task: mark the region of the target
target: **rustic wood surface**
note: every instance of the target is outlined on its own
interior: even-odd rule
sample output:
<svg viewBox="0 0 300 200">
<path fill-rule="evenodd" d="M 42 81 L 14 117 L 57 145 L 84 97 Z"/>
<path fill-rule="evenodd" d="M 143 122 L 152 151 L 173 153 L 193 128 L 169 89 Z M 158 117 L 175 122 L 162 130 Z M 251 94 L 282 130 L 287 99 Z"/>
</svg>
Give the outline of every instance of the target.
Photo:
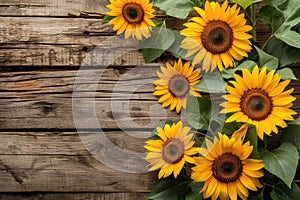
<svg viewBox="0 0 300 200">
<path fill-rule="evenodd" d="M 111 27 L 102 21 L 108 0 L 0 0 L 0 148 L 0 199 L 7 200 L 89 200 L 146 199 L 155 178 L 155 173 L 146 173 L 134 174 L 122 172 L 112 169 L 100 162 L 86 149 L 75 128 L 81 129 L 92 136 L 98 133 L 99 126 L 89 123 L 93 118 L 85 113 L 89 106 L 85 104 L 85 99 L 94 98 L 97 119 L 107 138 L 118 148 L 142 153 L 144 143 L 151 131 L 162 120 L 167 118 L 176 120 L 181 117 L 157 104 L 157 98 L 152 95 L 154 87 L 152 81 L 156 78 L 155 73 L 160 63 L 139 67 L 135 67 L 145 64 L 140 52 L 128 41 L 118 42 Z M 298 99 L 293 108 L 300 112 L 300 81 L 293 81 L 291 87 L 295 87 L 294 94 Z M 80 104 L 78 111 L 86 123 L 75 126 L 73 102 Z M 261 44 L 268 36 L 266 27 L 260 26 L 258 32 Z M 174 19 L 168 19 L 169 28 L 181 28 L 180 24 Z M 294 67 L 295 74 L 300 78 L 300 70 Z M 97 47 L 101 44 L 101 53 L 97 54 Z M 159 16 L 163 15 L 161 11 L 156 11 Z M 77 97 L 74 91 L 81 91 Z M 79 70 L 82 77 L 78 79 Z M 111 66 L 106 68 L 107 63 Z"/>
</svg>

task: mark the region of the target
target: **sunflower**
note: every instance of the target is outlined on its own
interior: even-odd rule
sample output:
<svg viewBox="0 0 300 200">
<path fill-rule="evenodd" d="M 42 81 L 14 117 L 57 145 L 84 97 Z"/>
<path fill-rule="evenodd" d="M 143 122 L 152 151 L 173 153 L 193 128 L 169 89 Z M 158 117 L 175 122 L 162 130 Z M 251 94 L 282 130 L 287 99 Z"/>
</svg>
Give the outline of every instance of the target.
<svg viewBox="0 0 300 200">
<path fill-rule="evenodd" d="M 125 40 L 131 36 L 139 40 L 142 40 L 142 37 L 149 38 L 151 34 L 150 32 L 152 26 L 155 26 L 154 22 L 150 19 L 155 17 L 153 13 L 154 9 L 152 8 L 152 4 L 149 3 L 149 0 L 110 0 L 110 4 L 106 6 L 111 10 L 105 14 L 109 16 L 115 17 L 107 23 L 114 25 L 113 30 L 117 31 L 117 34 L 122 34 L 125 30 Z"/>
<path fill-rule="evenodd" d="M 252 73 L 246 69 L 242 69 L 242 77 L 236 73 L 234 76 L 236 81 L 231 81 L 232 86 L 226 85 L 225 86 L 229 94 L 222 97 L 228 100 L 220 105 L 226 108 L 220 111 L 223 113 L 234 113 L 225 122 L 231 122 L 235 121 L 240 122 L 244 122 L 255 125 L 259 137 L 263 140 L 264 134 L 271 135 L 272 132 L 278 134 L 278 130 L 277 126 L 284 128 L 288 126 L 284 120 L 294 120 L 291 115 L 297 114 L 296 112 L 290 109 L 293 105 L 292 103 L 296 98 L 290 95 L 294 89 L 292 88 L 284 92 L 285 87 L 291 82 L 287 80 L 280 82 L 281 77 L 279 74 L 275 74 L 275 69 L 267 73 L 267 69 L 265 66 L 260 72 L 258 66 L 255 66 Z"/>
<path fill-rule="evenodd" d="M 165 178 L 173 173 L 175 178 L 176 178 L 182 169 L 185 162 L 194 163 L 194 159 L 190 156 L 199 152 L 200 148 L 193 147 L 195 141 L 193 141 L 193 134 L 189 133 L 191 127 L 182 127 L 182 122 L 180 121 L 177 123 L 172 125 L 166 124 L 163 129 L 158 127 L 156 131 L 160 139 L 156 140 L 148 140 L 145 147 L 148 151 L 147 155 L 145 159 L 149 162 L 151 167 L 149 171 L 160 169 L 158 174 L 158 178 Z"/>
<path fill-rule="evenodd" d="M 187 36 L 182 42 L 182 48 L 188 49 L 187 58 L 194 54 L 193 65 L 203 61 L 203 68 L 206 72 L 214 70 L 217 65 L 220 71 L 224 68 L 234 67 L 234 59 L 239 61 L 248 56 L 247 52 L 250 52 L 251 48 L 251 44 L 249 40 L 252 36 L 246 33 L 252 29 L 252 26 L 246 25 L 246 21 L 243 14 L 239 14 L 240 10 L 235 3 L 231 8 L 226 0 L 221 7 L 219 3 L 206 1 L 205 6 L 205 10 L 197 7 L 194 8 L 201 17 L 194 17 L 188 22 L 184 24 L 187 28 L 183 29 L 181 32 L 182 35 Z"/>
<path fill-rule="evenodd" d="M 172 112 L 176 107 L 176 112 L 179 113 L 181 109 L 181 107 L 186 108 L 187 95 L 189 94 L 195 96 L 200 97 L 199 90 L 194 85 L 200 81 L 201 75 L 199 69 L 194 70 L 194 66 L 187 62 L 183 65 L 183 64 L 180 58 L 173 66 L 168 63 L 166 63 L 167 68 L 161 66 L 161 72 L 157 72 L 157 75 L 160 79 L 153 82 L 156 86 L 153 95 L 157 96 L 161 96 L 158 101 L 158 103 L 162 103 L 162 107 L 166 107 L 170 105 L 170 109 Z"/>
<path fill-rule="evenodd" d="M 192 168 L 191 178 L 196 182 L 205 182 L 201 191 L 205 199 L 210 197 L 215 200 L 219 197 L 222 200 L 227 200 L 229 199 L 236 200 L 238 195 L 242 199 L 246 199 L 248 196 L 248 189 L 255 191 L 262 186 L 258 179 L 264 175 L 262 169 L 264 165 L 261 160 L 253 159 L 249 158 L 254 146 L 251 146 L 249 141 L 243 144 L 242 140 L 234 137 L 228 138 L 229 136 L 219 133 L 219 138 L 215 137 L 213 142 L 207 139 L 205 141 L 207 148 L 201 148 L 200 153 L 203 157 L 194 157 L 196 166 Z"/>
</svg>

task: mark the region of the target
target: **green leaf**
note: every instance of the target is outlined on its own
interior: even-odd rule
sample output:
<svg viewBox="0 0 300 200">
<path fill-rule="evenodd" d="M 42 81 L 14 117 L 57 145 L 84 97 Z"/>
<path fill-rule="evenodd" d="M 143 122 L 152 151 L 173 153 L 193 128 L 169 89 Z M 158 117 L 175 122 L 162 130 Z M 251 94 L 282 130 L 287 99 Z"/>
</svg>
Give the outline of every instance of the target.
<svg viewBox="0 0 300 200">
<path fill-rule="evenodd" d="M 254 3 L 260 2 L 263 0 L 230 0 L 235 3 L 236 3 L 242 7 L 243 9 L 247 9 L 246 8 Z"/>
<path fill-rule="evenodd" d="M 256 129 L 256 127 L 252 125 L 249 125 L 247 133 L 245 139 L 245 141 L 250 141 L 250 143 L 253 147 L 253 150 L 250 156 L 252 158 L 256 159 L 260 159 L 260 156 L 258 150 L 258 139 Z"/>
<path fill-rule="evenodd" d="M 264 24 L 268 25 L 271 29 L 271 33 L 274 33 L 280 27 L 284 20 L 281 13 L 274 7 L 269 5 L 265 5 L 267 6 L 262 7 L 259 12 L 259 17 L 262 21 Z"/>
<path fill-rule="evenodd" d="M 209 100 L 200 97 L 188 96 L 187 99 L 186 118 L 189 124 L 193 127 L 197 129 L 204 130 L 208 130 L 210 125 L 211 120 L 212 121 L 220 121 L 225 120 L 225 116 L 223 120 L 221 116 L 219 116 L 219 110 L 218 105 L 215 104 Z"/>
<path fill-rule="evenodd" d="M 255 66 L 258 65 L 253 61 L 251 60 L 247 60 L 243 62 L 235 68 L 229 68 L 225 70 L 222 70 L 222 77 L 226 79 L 229 79 L 234 78 L 234 74 L 238 71 L 242 70 L 243 69 L 249 69 L 247 70 L 252 71 Z"/>
<path fill-rule="evenodd" d="M 293 69 L 288 68 L 284 68 L 277 71 L 277 73 L 281 75 L 281 79 L 286 80 L 298 80 L 295 76 L 292 70 Z"/>
<path fill-rule="evenodd" d="M 189 192 L 186 194 L 185 199 L 186 200 L 204 200 L 202 193 L 200 193 L 200 192 L 203 187 L 204 183 L 192 182 L 191 184 L 191 188 Z"/>
<path fill-rule="evenodd" d="M 299 117 L 293 121 L 288 122 L 289 125 L 300 125 L 300 117 Z"/>
<path fill-rule="evenodd" d="M 286 185 L 282 184 L 275 184 L 273 189 L 270 194 L 273 200 L 294 200 L 299 199 L 300 195 L 300 190 L 297 184 L 293 183 L 292 182 L 291 188 L 288 188 Z"/>
<path fill-rule="evenodd" d="M 291 144 L 295 145 L 299 152 L 300 152 L 300 126 L 296 125 L 289 125 L 287 128 L 283 129 L 282 136 L 281 134 L 282 140 L 282 142 L 293 143 Z"/>
<path fill-rule="evenodd" d="M 182 175 L 179 175 L 176 180 L 173 176 L 166 177 L 168 178 L 158 180 L 156 184 L 154 185 L 150 194 L 149 193 L 149 198 L 153 200 L 158 200 L 175 199 L 173 200 L 179 199 L 179 197 L 189 189 L 189 186 L 192 180 L 187 177 Z"/>
<path fill-rule="evenodd" d="M 166 28 L 166 24 L 164 22 L 161 27 L 154 27 L 150 38 L 143 40 L 140 44 L 140 49 L 142 49 L 142 53 L 145 60 L 145 62 L 151 62 L 157 58 L 166 50 L 172 45 L 175 40 L 175 36 L 172 30 Z"/>
<path fill-rule="evenodd" d="M 103 22 L 107 23 L 111 20 L 115 18 L 115 16 L 113 16 L 105 15 L 103 19 Z"/>
<path fill-rule="evenodd" d="M 281 179 L 289 187 L 290 187 L 295 175 L 298 163 L 299 155 L 299 154 L 295 146 L 289 143 L 284 143 L 280 145 L 280 147 L 272 151 L 264 150 L 260 155 L 265 165 L 265 169 L 267 170 Z"/>
<path fill-rule="evenodd" d="M 272 27 L 272 32 L 274 36 L 278 39 L 291 46 L 298 48 L 300 48 L 300 34 L 298 33 L 294 30 L 291 29 L 299 24 L 300 10 L 300 5 L 298 1 L 292 0 L 282 0 L 280 1 L 269 1 L 270 5 L 269 4 L 263 13 L 265 14 L 261 15 L 260 16 L 266 24 Z M 269 18 L 267 15 L 269 10 Z M 274 9 L 275 7 L 276 11 Z"/>
<path fill-rule="evenodd" d="M 143 49 L 141 50 L 143 57 L 145 61 L 145 63 L 150 63 L 161 56 L 164 52 L 164 50 L 151 48 L 146 48 L 148 49 Z"/>
<path fill-rule="evenodd" d="M 258 47 L 256 46 L 254 46 L 258 53 L 259 57 L 260 68 L 261 67 L 262 67 L 266 66 L 268 70 L 270 70 L 277 69 L 278 65 L 278 59 L 275 57 L 265 52 Z"/>
<path fill-rule="evenodd" d="M 241 123 L 235 122 L 231 122 L 229 123 L 225 123 L 220 132 L 227 135 L 232 135 L 234 131 L 238 130 L 241 126 Z"/>
<path fill-rule="evenodd" d="M 200 90 L 200 91 L 210 93 L 226 93 L 226 91 L 224 85 L 225 83 L 220 73 L 218 72 L 216 73 L 208 73 L 204 74 L 201 80 L 198 84 L 197 84 L 194 86 Z"/>
<path fill-rule="evenodd" d="M 154 6 L 155 6 L 166 12 L 167 15 L 182 19 L 185 19 L 189 14 L 193 8 L 193 5 L 191 1 L 189 0 L 155 0 L 154 2 Z"/>
<path fill-rule="evenodd" d="M 290 46 L 276 38 L 272 38 L 267 47 L 268 53 L 278 58 L 279 59 L 280 67 L 282 67 L 293 63 L 300 62 L 300 49 L 293 47 Z"/>
<path fill-rule="evenodd" d="M 186 60 L 191 60 L 189 61 L 193 60 L 193 56 L 192 56 L 187 59 L 186 56 L 186 55 L 188 51 L 185 49 L 181 48 L 181 46 L 182 40 L 186 37 L 182 35 L 177 31 L 173 31 L 173 32 L 175 36 L 175 40 L 174 42 L 168 50 L 170 52 L 176 57 L 179 58 Z"/>
<path fill-rule="evenodd" d="M 200 0 L 190 0 L 193 2 L 194 6 L 202 8 L 204 7 L 205 2 Z"/>
<path fill-rule="evenodd" d="M 262 192 L 258 195 L 253 196 L 249 199 L 252 200 L 264 200 L 263 192 Z"/>
</svg>

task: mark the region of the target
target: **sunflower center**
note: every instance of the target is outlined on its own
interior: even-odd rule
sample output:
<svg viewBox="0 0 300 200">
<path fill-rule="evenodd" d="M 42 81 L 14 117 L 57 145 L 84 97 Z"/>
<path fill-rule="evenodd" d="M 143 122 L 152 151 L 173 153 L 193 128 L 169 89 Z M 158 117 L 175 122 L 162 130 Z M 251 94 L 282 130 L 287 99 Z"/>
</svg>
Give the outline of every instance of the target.
<svg viewBox="0 0 300 200">
<path fill-rule="evenodd" d="M 233 32 L 230 26 L 226 23 L 222 21 L 210 21 L 205 27 L 202 33 L 201 38 L 202 43 L 205 49 L 210 52 L 214 54 L 220 54 L 226 52 L 232 46 L 233 40 Z"/>
<path fill-rule="evenodd" d="M 250 90 L 249 90 L 242 96 L 240 104 L 241 109 L 247 116 L 253 120 L 255 120 L 259 121 L 264 119 L 268 117 L 272 111 L 273 107 L 272 99 L 271 99 L 265 91 L 258 89 L 252 89 Z"/>
<path fill-rule="evenodd" d="M 169 81 L 168 87 L 173 96 L 180 98 L 182 98 L 186 96 L 189 92 L 190 90 L 190 86 L 189 82 L 184 76 L 180 75 L 174 75 Z"/>
<path fill-rule="evenodd" d="M 179 162 L 182 158 L 184 154 L 184 145 L 182 141 L 178 139 L 175 138 L 167 142 L 164 146 L 162 150 L 162 156 L 163 160 L 167 162 L 168 163 L 173 164 Z"/>
<path fill-rule="evenodd" d="M 213 176 L 219 181 L 225 183 L 233 182 L 235 181 L 241 176 L 243 168 L 240 159 L 235 155 L 231 153 L 224 153 L 216 159 L 214 161 L 212 167 Z"/>
<path fill-rule="evenodd" d="M 135 24 L 139 24 L 143 21 L 144 15 L 144 11 L 140 4 L 133 3 L 128 3 L 124 5 L 122 9 L 122 14 L 125 19 L 128 23 Z"/>
</svg>

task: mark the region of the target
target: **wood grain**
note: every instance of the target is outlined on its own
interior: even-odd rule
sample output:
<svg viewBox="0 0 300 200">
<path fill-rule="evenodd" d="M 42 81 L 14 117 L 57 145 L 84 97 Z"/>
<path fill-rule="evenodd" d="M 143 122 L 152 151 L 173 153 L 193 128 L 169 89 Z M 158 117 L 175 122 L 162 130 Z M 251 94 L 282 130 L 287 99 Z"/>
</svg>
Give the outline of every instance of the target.
<svg viewBox="0 0 300 200">
<path fill-rule="evenodd" d="M 1 37 L 0 40 L 0 65 L 5 66 L 68 66 L 66 67 L 83 65 L 92 66 L 106 65 L 121 66 L 135 66 L 145 64 L 140 52 L 140 48 L 137 41 L 123 39 L 118 36 L 112 37 L 115 33 L 110 25 L 102 22 L 102 19 L 78 18 L 62 18 L 52 17 L 47 18 L 37 17 L 33 18 L 15 17 L 0 18 L 1 25 L 0 30 Z M 178 20 L 170 19 L 168 22 L 170 28 L 179 27 Z M 110 59 L 109 63 L 105 62 Z"/>
<path fill-rule="evenodd" d="M 87 150 L 79 136 L 79 132 L 71 132 L 55 131 L 49 132 L 0 132 L 0 155 L 45 155 L 49 156 L 53 155 L 76 156 L 91 156 L 90 152 Z M 124 131 L 106 131 L 102 132 L 98 131 L 90 131 L 88 132 L 84 131 L 80 132 L 82 138 L 84 137 L 85 139 L 90 141 L 99 135 L 102 134 L 117 147 L 121 149 L 144 153 L 144 149 L 143 147 L 147 138 L 150 136 L 150 131 L 134 130 L 126 130 Z M 100 145 L 96 148 L 100 148 Z"/>
<path fill-rule="evenodd" d="M 3 193 L 5 194 L 0 194 L 0 200 L 134 200 L 146 200 L 148 195 L 147 193 Z"/>
<path fill-rule="evenodd" d="M 85 192 L 148 192 L 154 179 L 154 175 L 149 173 L 145 174 L 134 174 L 117 171 L 110 168 L 104 165 L 94 158 L 90 156 L 72 156 L 54 155 L 50 156 L 38 155 L 0 155 L 0 192 L 20 192 L 24 191 L 31 192 L 37 191 L 44 192 L 74 192 L 78 191 Z"/>
<path fill-rule="evenodd" d="M 8 0 L 10 1 L 4 0 L 0 0 L 0 10 L 1 16 L 39 16 L 43 17 L 48 16 L 53 16 L 76 17 L 99 17 L 103 16 L 107 10 L 106 6 L 109 1 L 107 0 L 47 0 Z"/>
<path fill-rule="evenodd" d="M 156 79 L 155 74 L 158 67 L 138 67 L 119 70 L 112 68 L 108 69 L 84 70 L 80 70 L 82 75 L 78 75 L 79 79 L 75 88 L 79 92 L 73 93 L 74 83 L 78 71 L 74 70 L 68 70 L 17 72 L 2 72 L 0 75 L 1 79 L 0 84 L 0 129 L 76 129 L 73 115 L 78 114 L 84 124 L 76 127 L 79 128 L 100 128 L 92 123 L 94 118 L 89 112 L 90 106 L 95 105 L 95 109 L 100 126 L 105 129 L 110 128 L 120 128 L 124 129 L 133 128 L 153 128 L 168 116 L 171 119 L 178 119 L 178 116 L 157 104 L 157 98 L 152 95 L 154 88 L 152 81 Z M 73 103 L 75 109 L 71 108 Z M 98 81 L 101 76 L 102 80 Z"/>
</svg>

